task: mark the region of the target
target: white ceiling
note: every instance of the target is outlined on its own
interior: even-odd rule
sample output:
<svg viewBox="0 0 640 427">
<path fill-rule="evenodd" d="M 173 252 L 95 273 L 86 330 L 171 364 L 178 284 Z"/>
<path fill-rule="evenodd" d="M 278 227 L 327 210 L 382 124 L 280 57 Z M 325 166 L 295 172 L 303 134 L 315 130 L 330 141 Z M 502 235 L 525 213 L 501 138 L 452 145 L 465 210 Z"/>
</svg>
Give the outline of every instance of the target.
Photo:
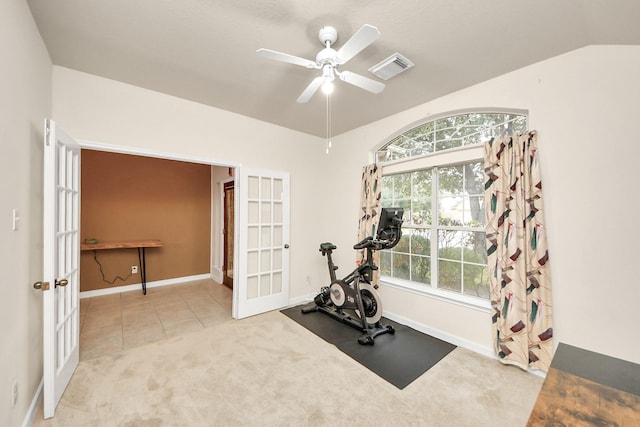
<svg viewBox="0 0 640 427">
<path fill-rule="evenodd" d="M 363 23 L 377 26 L 382 36 L 341 68 L 376 79 L 367 69 L 397 51 L 415 63 L 415 67 L 387 81 L 385 91 L 375 95 L 342 82 L 338 83 L 332 99 L 332 133 L 336 135 L 460 89 L 553 56 L 591 44 L 640 44 L 640 0 L 630 0 L 270 0 L 27 0 L 54 64 L 120 81 L 202 103 L 318 136 L 326 135 L 324 95 L 319 92 L 306 104 L 296 103 L 297 98 L 319 71 L 258 57 L 254 51 L 262 47 L 314 60 L 322 46 L 318 40 L 319 27 L 330 25 L 338 30 L 337 50 Z"/>
</svg>

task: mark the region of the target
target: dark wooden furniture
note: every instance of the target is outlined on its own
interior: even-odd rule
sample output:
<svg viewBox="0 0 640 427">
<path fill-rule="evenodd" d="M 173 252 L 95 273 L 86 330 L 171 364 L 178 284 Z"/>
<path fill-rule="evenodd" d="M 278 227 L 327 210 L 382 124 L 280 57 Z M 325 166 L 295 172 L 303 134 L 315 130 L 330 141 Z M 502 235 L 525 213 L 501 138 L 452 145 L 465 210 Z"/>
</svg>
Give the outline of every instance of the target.
<svg viewBox="0 0 640 427">
<path fill-rule="evenodd" d="M 142 240 L 132 240 L 120 241 L 100 242 L 91 244 L 85 243 L 81 243 L 80 247 L 81 251 L 95 250 L 126 249 L 137 249 L 139 258 L 141 279 L 143 294 L 146 294 L 146 262 L 145 249 L 153 247 L 162 247 L 163 245 L 162 241 L 155 239 L 144 239 Z"/>
<path fill-rule="evenodd" d="M 557 349 L 535 405 L 526 426 L 640 426 L 640 365 L 560 343 Z"/>
</svg>

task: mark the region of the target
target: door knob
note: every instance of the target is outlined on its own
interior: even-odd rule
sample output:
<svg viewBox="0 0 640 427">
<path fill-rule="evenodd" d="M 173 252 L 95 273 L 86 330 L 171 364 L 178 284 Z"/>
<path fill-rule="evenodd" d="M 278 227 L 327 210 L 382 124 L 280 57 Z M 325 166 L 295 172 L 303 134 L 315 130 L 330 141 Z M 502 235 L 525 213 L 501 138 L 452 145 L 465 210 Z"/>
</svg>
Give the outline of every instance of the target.
<svg viewBox="0 0 640 427">
<path fill-rule="evenodd" d="M 50 286 L 49 287 L 49 282 L 45 282 L 39 281 L 33 284 L 34 289 L 43 290 L 49 290 Z"/>
<path fill-rule="evenodd" d="M 55 284 L 56 288 L 57 286 L 61 286 L 63 287 L 67 285 L 68 284 L 68 280 L 67 279 L 57 280 L 56 278 Z"/>
<path fill-rule="evenodd" d="M 286 249 L 290 248 L 289 247 L 289 244 L 285 244 L 284 247 Z"/>
</svg>

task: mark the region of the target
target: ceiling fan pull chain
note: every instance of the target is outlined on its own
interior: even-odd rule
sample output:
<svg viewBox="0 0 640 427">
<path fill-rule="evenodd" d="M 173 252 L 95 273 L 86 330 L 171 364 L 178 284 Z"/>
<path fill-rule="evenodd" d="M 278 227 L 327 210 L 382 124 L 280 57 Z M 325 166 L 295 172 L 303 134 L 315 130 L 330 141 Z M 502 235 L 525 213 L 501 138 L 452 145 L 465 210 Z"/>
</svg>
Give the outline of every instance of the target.
<svg viewBox="0 0 640 427">
<path fill-rule="evenodd" d="M 330 94 L 327 94 L 326 97 L 326 133 L 327 137 L 326 142 L 326 149 L 325 151 L 327 155 L 329 154 L 329 150 L 331 147 L 331 117 L 330 98 Z"/>
</svg>

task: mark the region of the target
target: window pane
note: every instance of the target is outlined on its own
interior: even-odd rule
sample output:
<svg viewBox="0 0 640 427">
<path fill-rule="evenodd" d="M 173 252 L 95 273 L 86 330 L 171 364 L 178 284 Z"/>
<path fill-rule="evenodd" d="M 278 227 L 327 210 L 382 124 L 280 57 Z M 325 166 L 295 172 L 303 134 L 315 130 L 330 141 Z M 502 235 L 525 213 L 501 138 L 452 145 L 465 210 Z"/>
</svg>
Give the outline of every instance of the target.
<svg viewBox="0 0 640 427">
<path fill-rule="evenodd" d="M 463 193 L 463 166 L 451 166 L 447 167 L 442 167 L 438 168 L 439 190 L 438 194 L 441 196 L 450 195 L 458 195 Z"/>
<path fill-rule="evenodd" d="M 484 199 L 484 196 L 470 196 L 465 198 L 465 207 L 463 221 L 464 225 L 470 227 L 483 227 L 485 224 Z"/>
<path fill-rule="evenodd" d="M 393 277 L 406 280 L 410 280 L 410 271 L 409 262 L 410 258 L 408 254 L 394 252 L 392 259 L 392 267 Z"/>
<path fill-rule="evenodd" d="M 464 197 L 460 196 L 444 196 L 439 199 L 439 216 L 438 220 L 440 225 L 445 226 L 463 226 L 464 204 Z"/>
<path fill-rule="evenodd" d="M 403 233 L 403 237 L 410 235 L 410 253 L 414 254 L 423 255 L 430 255 L 431 248 L 430 241 L 430 230 L 426 229 L 404 229 Z"/>
<path fill-rule="evenodd" d="M 411 199 L 412 203 L 411 212 L 410 223 L 414 225 L 428 225 L 432 223 L 431 203 L 432 189 L 432 173 L 431 169 L 413 172 L 411 175 L 412 188 Z"/>
<path fill-rule="evenodd" d="M 457 260 L 462 261 L 463 232 L 459 231 L 443 230 L 438 231 L 438 253 L 440 259 Z"/>
<path fill-rule="evenodd" d="M 436 132 L 436 136 L 437 140 L 436 145 L 436 151 L 441 151 L 459 146 L 461 145 L 461 141 L 456 139 L 452 139 L 450 130 L 441 130 Z"/>
<path fill-rule="evenodd" d="M 439 215 L 440 225 L 453 226 L 480 227 L 484 225 L 484 171 L 482 162 L 475 162 L 461 165 L 438 168 L 439 184 Z"/>
<path fill-rule="evenodd" d="M 382 194 L 381 207 L 399 207 L 404 208 L 404 219 L 405 223 L 411 223 L 411 174 L 407 173 L 382 177 Z"/>
<path fill-rule="evenodd" d="M 382 202 L 392 203 L 394 196 L 393 186 L 394 182 L 394 175 L 390 176 L 383 176 L 381 182 L 381 186 Z"/>
<path fill-rule="evenodd" d="M 461 269 L 462 263 L 451 261 L 440 260 L 438 264 L 438 283 L 440 288 L 454 291 L 461 292 L 461 284 L 462 276 Z"/>
<path fill-rule="evenodd" d="M 392 253 L 389 251 L 381 251 L 380 254 L 380 259 L 379 264 L 380 274 L 386 276 L 392 276 L 391 265 L 391 259 Z"/>
<path fill-rule="evenodd" d="M 422 256 L 412 255 L 411 258 L 411 280 L 418 283 L 427 285 L 431 284 L 431 257 L 426 257 Z"/>
<path fill-rule="evenodd" d="M 496 135 L 509 134 L 516 132 L 524 132 L 527 128 L 527 117 L 523 115 L 506 113 L 466 113 L 447 117 L 424 123 L 413 128 L 396 137 L 377 151 L 376 156 L 378 161 L 383 162 L 422 155 L 457 147 L 464 145 L 478 144 L 483 143 Z"/>
<path fill-rule="evenodd" d="M 488 270 L 487 266 L 466 264 L 463 264 L 464 280 L 464 288 L 463 293 L 469 295 L 485 298 L 490 298 L 489 292 L 488 277 L 487 278 Z"/>
<path fill-rule="evenodd" d="M 486 242 L 485 233 L 483 232 L 463 232 L 464 246 L 464 262 L 472 262 L 478 264 L 487 264 Z"/>
<path fill-rule="evenodd" d="M 466 196 L 464 213 L 463 218 L 463 222 L 465 226 L 474 226 L 476 227 L 484 225 L 484 162 L 475 162 L 473 163 L 468 163 L 462 166 L 464 179 L 464 192 Z"/>
<path fill-rule="evenodd" d="M 393 176 L 393 192 L 392 197 L 395 199 L 409 199 L 411 194 L 411 185 L 410 174 L 401 174 Z"/>
<path fill-rule="evenodd" d="M 410 250 L 410 239 L 411 233 L 406 230 L 405 231 L 402 235 L 398 243 L 392 250 L 394 252 L 401 252 L 409 254 Z"/>
</svg>

